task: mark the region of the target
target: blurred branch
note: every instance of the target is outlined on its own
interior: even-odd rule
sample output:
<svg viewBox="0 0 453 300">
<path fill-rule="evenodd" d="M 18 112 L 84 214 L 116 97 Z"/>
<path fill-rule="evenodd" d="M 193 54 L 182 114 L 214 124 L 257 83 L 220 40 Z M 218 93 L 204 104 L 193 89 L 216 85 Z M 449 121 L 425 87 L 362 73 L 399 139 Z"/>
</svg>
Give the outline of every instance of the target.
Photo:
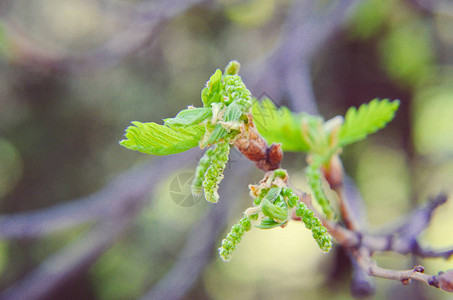
<svg viewBox="0 0 453 300">
<path fill-rule="evenodd" d="M 256 74 L 260 74 L 252 86 L 256 94 L 268 93 L 276 103 L 281 103 L 287 90 L 293 111 L 305 111 L 312 114 L 318 113 L 312 87 L 310 72 L 310 63 L 313 56 L 320 50 L 322 46 L 341 26 L 348 14 L 359 0 L 351 0 L 335 1 L 329 4 L 321 5 L 318 0 L 297 1 L 291 6 L 288 20 L 282 30 L 283 41 L 270 58 Z"/>
<path fill-rule="evenodd" d="M 443 15 L 448 17 L 452 17 L 453 15 L 453 10 L 451 6 L 451 2 L 447 0 L 435 0 L 437 1 L 429 0 L 408 0 L 409 4 L 420 12 L 427 16 L 431 17 L 434 15 Z"/>
<path fill-rule="evenodd" d="M 439 194 L 434 198 L 428 201 L 426 205 L 419 208 L 412 213 L 408 219 L 406 224 L 401 227 L 399 231 L 400 238 L 408 243 L 415 243 L 417 237 L 423 230 L 427 228 L 431 220 L 434 210 L 441 205 L 446 203 L 449 197 L 445 194 Z"/>
<path fill-rule="evenodd" d="M 101 190 L 93 194 L 70 202 L 31 212 L 22 213 L 0 216 L 0 237 L 5 238 L 27 238 L 36 237 L 58 231 L 61 231 L 74 226 L 88 222 L 104 219 L 109 219 L 126 209 L 135 202 L 141 199 L 151 192 L 155 185 L 159 181 L 168 174 L 180 168 L 182 163 L 192 159 L 197 151 L 193 150 L 186 153 L 165 157 L 158 160 L 143 164 L 139 168 L 135 168 L 124 173 L 118 176 Z"/>
<path fill-rule="evenodd" d="M 444 288 L 440 285 L 442 272 L 437 275 L 429 275 L 423 274 L 425 268 L 417 266 L 410 270 L 401 271 L 386 269 L 379 267 L 372 258 L 372 254 L 376 252 L 393 252 L 403 254 L 411 254 L 422 257 L 443 257 L 447 259 L 453 255 L 453 248 L 448 250 L 440 251 L 426 250 L 420 247 L 416 239 L 423 230 L 429 225 L 429 221 L 435 208 L 447 201 L 448 197 L 444 194 L 440 194 L 429 202 L 427 205 L 415 211 L 407 221 L 407 226 L 414 229 L 407 231 L 403 231 L 399 236 L 393 235 L 379 235 L 373 236 L 357 230 L 351 230 L 334 221 L 324 219 L 320 213 L 314 208 L 311 202 L 311 197 L 307 195 L 299 195 L 300 199 L 309 207 L 314 211 L 332 236 L 354 258 L 352 262 L 357 264 L 367 275 L 402 281 L 403 284 L 409 284 L 412 279 L 424 282 L 430 286 L 440 288 L 446 291 L 453 292 L 453 289 Z M 453 285 L 453 280 L 449 278 L 453 275 L 445 275 L 443 280 L 452 280 L 449 284 Z M 362 284 L 368 283 L 362 280 Z"/>
<path fill-rule="evenodd" d="M 325 225 L 342 246 L 349 248 L 353 248 L 357 249 L 363 247 L 373 252 L 393 252 L 403 254 L 413 254 L 422 257 L 442 257 L 447 258 L 453 255 L 453 249 L 449 250 L 436 251 L 432 250 L 426 250 L 420 247 L 416 239 L 423 230 L 427 228 L 430 222 L 425 222 L 423 227 L 413 231 L 414 236 L 409 239 L 406 235 L 392 234 L 372 235 L 359 231 L 350 230 L 333 221 L 324 220 Z M 436 207 L 445 202 L 447 198 L 444 194 L 440 194 L 431 201 L 431 202 L 436 204 L 430 204 L 417 210 L 416 213 L 412 214 L 412 218 L 408 218 L 407 224 L 411 224 L 416 223 L 420 216 L 419 212 L 423 211 L 430 216 L 433 212 L 433 210 L 426 210 L 425 207 Z"/>
<path fill-rule="evenodd" d="M 190 151 L 186 153 L 165 157 L 157 161 L 145 164 L 138 169 L 130 171 L 120 176 L 100 192 L 92 196 L 72 203 L 71 210 L 66 211 L 67 207 L 63 205 L 34 213 L 30 213 L 31 221 L 27 221 L 23 215 L 16 217 L 6 217 L 9 225 L 16 224 L 10 228 L 17 229 L 10 232 L 16 237 L 30 236 L 36 234 L 42 234 L 64 229 L 78 224 L 76 217 L 81 216 L 84 212 L 88 214 L 82 221 L 99 218 L 103 220 L 84 236 L 66 247 L 56 254 L 48 258 L 24 278 L 6 290 L 0 295 L 1 299 L 44 299 L 67 281 L 84 271 L 118 238 L 125 228 L 133 219 L 147 201 L 146 197 L 160 182 L 166 175 L 180 168 L 182 162 L 191 158 L 196 151 Z M 26 226 L 20 223 L 26 221 Z M 5 233 L 4 227 L 1 233 Z"/>
<path fill-rule="evenodd" d="M 415 211 L 405 218 L 405 222 L 389 233 L 385 232 L 372 235 L 363 235 L 358 243 L 363 245 L 373 251 L 389 251 L 404 254 L 413 254 L 420 257 L 441 257 L 448 258 L 453 255 L 453 249 L 449 250 L 436 251 L 428 249 L 425 249 L 419 245 L 417 239 L 421 232 L 429 226 L 434 210 L 447 201 L 448 199 L 447 195 L 443 194 L 439 194 L 424 205 L 414 210 Z"/>
<path fill-rule="evenodd" d="M 343 183 L 343 193 L 344 195 L 343 200 L 348 203 L 348 205 L 351 211 L 352 216 L 360 229 L 366 227 L 366 214 L 364 205 L 362 197 L 353 179 L 345 173 Z"/>
<path fill-rule="evenodd" d="M 142 299 L 180 299 L 187 293 L 200 276 L 215 251 L 212 249 L 217 242 L 219 233 L 222 231 L 228 221 L 228 216 L 233 206 L 238 203 L 233 199 L 236 199 L 239 193 L 235 183 L 242 181 L 247 173 L 250 169 L 251 165 L 247 164 L 241 164 L 234 167 L 234 174 L 227 175 L 221 187 L 221 198 L 224 199 L 214 206 L 198 223 L 192 230 L 188 237 L 186 244 L 182 250 L 178 260 L 173 267 Z"/>
<path fill-rule="evenodd" d="M 4 291 L 0 296 L 1 299 L 31 299 L 49 299 L 49 296 L 65 283 L 88 269 L 108 248 L 120 235 L 135 215 L 135 210 L 110 220 L 104 221 L 97 225 L 84 236 L 67 246 L 56 254 L 49 257 L 34 270 L 28 274 L 22 279 Z"/>
<path fill-rule="evenodd" d="M 434 250 L 423 248 L 417 244 L 415 247 L 414 254 L 420 257 L 429 258 L 434 258 L 438 257 L 446 259 L 448 259 L 453 256 L 453 247 L 452 249 L 440 250 Z"/>
<path fill-rule="evenodd" d="M 12 61 L 19 64 L 62 73 L 79 73 L 90 72 L 114 65 L 126 57 L 135 53 L 145 46 L 150 44 L 160 27 L 159 26 L 163 22 L 182 13 L 191 7 L 206 1 L 204 0 L 163 0 L 156 2 L 139 3 L 130 17 L 128 22 L 129 26 L 115 35 L 108 41 L 98 48 L 81 54 L 73 54 L 66 50 L 58 50 L 45 48 L 28 37 L 11 18 L 4 18 L 4 23 L 12 47 L 14 50 Z"/>
<path fill-rule="evenodd" d="M 424 274 L 424 268 L 421 266 L 415 266 L 414 269 L 401 271 L 386 269 L 377 266 L 375 262 L 371 258 L 371 254 L 365 249 L 363 248 L 353 252 L 355 256 L 356 260 L 362 269 L 372 276 L 380 277 L 399 281 L 405 285 L 409 284 L 412 279 L 424 282 L 428 285 L 432 285 L 433 277 L 434 276 L 430 275 Z"/>
<path fill-rule="evenodd" d="M 354 257 L 349 253 L 349 258 L 351 262 L 353 271 L 352 276 L 350 287 L 351 293 L 354 297 L 361 298 L 373 295 L 375 291 L 375 280 L 366 273 L 360 266 Z"/>
<path fill-rule="evenodd" d="M 341 196 L 341 203 L 344 207 L 343 210 L 347 210 L 353 228 L 356 230 L 361 230 L 366 227 L 365 221 L 366 217 L 365 209 L 363 205 L 363 200 L 353 180 L 348 175 L 344 173 L 343 183 L 340 190 Z M 349 253 L 348 257 L 351 263 L 352 269 L 352 276 L 350 286 L 351 294 L 355 297 L 361 298 L 373 295 L 375 292 L 375 279 L 368 275 L 360 266 L 354 257 L 354 256 Z"/>
</svg>

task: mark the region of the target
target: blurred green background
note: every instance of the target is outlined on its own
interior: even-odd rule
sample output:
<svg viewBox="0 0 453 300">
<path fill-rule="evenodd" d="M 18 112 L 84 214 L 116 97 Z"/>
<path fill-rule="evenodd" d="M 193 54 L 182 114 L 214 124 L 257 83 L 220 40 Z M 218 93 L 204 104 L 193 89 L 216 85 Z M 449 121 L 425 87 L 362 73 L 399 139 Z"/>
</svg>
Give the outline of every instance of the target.
<svg viewBox="0 0 453 300">
<path fill-rule="evenodd" d="M 47 207 L 96 192 L 116 175 L 149 159 L 158 159 L 124 149 L 117 144 L 131 120 L 159 122 L 189 105 L 200 106 L 200 91 L 212 72 L 232 59 L 239 59 L 244 69 L 252 70 L 258 58 L 262 60 L 282 41 L 282 28 L 295 1 L 284 0 L 210 1 L 194 6 L 160 25 L 151 42 L 111 66 L 96 67 L 86 72 L 58 72 L 37 61 L 30 60 L 18 43 L 18 31 L 44 51 L 45 56 L 86 53 L 106 42 L 131 22 L 130 12 L 140 1 L 100 1 L 16 0 L 0 6 L 0 208 L 2 215 Z M 385 129 L 363 142 L 345 149 L 343 156 L 346 171 L 355 179 L 366 205 L 367 221 L 371 228 L 377 228 L 399 218 L 415 206 L 442 191 L 452 193 L 453 172 L 453 7 L 449 1 L 438 1 L 432 8 L 421 5 L 429 1 L 391 0 L 363 0 L 351 13 L 335 34 L 322 45 L 312 60 L 311 73 L 314 92 L 321 114 L 329 118 L 377 97 L 401 99 L 401 106 L 394 121 Z M 286 229 L 254 230 L 247 234 L 238 252 L 230 263 L 223 263 L 213 252 L 213 259 L 187 298 L 205 299 L 350 299 L 348 270 L 335 279 L 332 275 L 336 254 L 325 255 L 318 250 L 309 232 L 299 224 L 290 224 Z M 191 207 L 179 207 L 170 198 L 169 187 L 175 175 L 193 171 L 195 160 L 161 182 L 158 190 L 149 197 L 155 200 L 141 212 L 133 227 L 104 254 L 89 270 L 67 285 L 67 292 L 76 291 L 78 299 L 135 299 L 141 296 L 171 268 L 191 228 L 209 207 L 204 201 Z M 39 239 L 0 241 L 0 288 L 4 289 L 23 276 L 47 257 L 91 228 L 84 225 Z M 450 201 L 437 212 L 430 226 L 422 235 L 422 243 L 437 249 L 453 245 L 453 202 Z M 448 299 L 448 295 L 432 288 L 417 286 L 403 287 L 392 281 L 377 279 L 376 299 L 403 299 L 416 291 L 412 299 Z M 282 165 L 290 170 L 293 182 L 303 185 L 304 156 L 288 154 Z M 376 256 L 384 267 L 409 269 L 415 263 L 408 257 L 387 254 Z M 429 259 L 417 261 L 430 273 L 453 268 L 453 260 Z M 230 219 L 232 225 L 250 203 L 246 183 L 238 187 L 244 193 Z M 257 171 L 250 176 L 249 184 L 257 182 L 262 175 Z M 251 91 L 258 95 L 267 90 Z M 254 78 L 244 77 L 245 84 Z"/>
</svg>

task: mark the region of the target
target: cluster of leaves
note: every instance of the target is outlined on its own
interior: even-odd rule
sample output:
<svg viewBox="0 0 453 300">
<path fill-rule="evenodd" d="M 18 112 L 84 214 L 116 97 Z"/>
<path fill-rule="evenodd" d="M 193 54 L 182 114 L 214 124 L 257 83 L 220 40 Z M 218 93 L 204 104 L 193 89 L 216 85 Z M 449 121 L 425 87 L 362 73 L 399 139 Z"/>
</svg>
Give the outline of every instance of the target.
<svg viewBox="0 0 453 300">
<path fill-rule="evenodd" d="M 299 198 L 293 190 L 287 186 L 288 175 L 286 171 L 282 169 L 278 169 L 270 173 L 266 174 L 260 185 L 250 185 L 250 193 L 254 200 L 254 206 L 245 211 L 245 217 L 238 223 L 241 224 L 247 220 L 247 225 L 252 222 L 256 223 L 255 227 L 262 229 L 270 229 L 276 227 L 285 227 L 292 218 L 293 211 L 303 221 L 307 229 L 311 230 L 314 238 L 321 250 L 328 252 L 332 245 L 331 237 L 327 234 L 327 229 L 322 225 L 320 221 L 308 207 L 304 203 L 299 202 Z M 234 225 L 227 237 L 222 241 L 222 245 L 219 249 L 220 257 L 227 262 L 232 256 L 242 238 L 244 230 L 238 225 Z"/>
<path fill-rule="evenodd" d="M 213 74 L 202 91 L 201 96 L 203 107 L 189 107 L 181 111 L 173 118 L 164 119 L 164 125 L 160 125 L 153 122 L 143 123 L 136 121 L 131 123 L 135 126 L 128 126 L 125 134 L 126 138 L 119 143 L 129 149 L 153 155 L 168 155 L 183 152 L 197 146 L 206 147 L 219 142 L 230 142 L 239 132 L 240 123 L 248 122 L 246 116 L 252 104 L 251 93 L 246 87 L 238 73 L 240 66 L 238 62 L 232 61 L 227 66 L 223 75 L 219 68 Z"/>
<path fill-rule="evenodd" d="M 203 107 L 189 107 L 181 111 L 173 118 L 164 119 L 164 125 L 160 125 L 153 122 L 143 123 L 136 121 L 132 122 L 133 126 L 129 126 L 126 130 L 125 139 L 119 143 L 129 149 L 155 155 L 165 155 L 183 152 L 197 146 L 201 148 L 213 146 L 214 149 L 208 149 L 199 163 L 192 186 L 192 190 L 195 196 L 200 196 L 203 186 L 206 199 L 210 202 L 217 202 L 219 197 L 217 192 L 219 183 L 223 177 L 223 172 L 227 162 L 231 143 L 240 132 L 241 125 L 248 122 L 247 114 L 250 110 L 252 103 L 251 94 L 238 74 L 241 65 L 236 61 L 232 61 L 227 66 L 223 75 L 219 68 L 213 74 L 202 91 L 201 96 Z"/>
<path fill-rule="evenodd" d="M 288 216 L 290 216 L 289 211 L 290 207 L 287 202 L 288 199 L 283 196 L 283 188 L 274 185 L 269 188 L 261 189 L 259 195 L 254 199 L 254 203 L 261 211 L 262 215 L 259 219 L 261 224 L 255 226 L 262 229 L 268 229 L 273 228 L 279 226 L 284 226 L 289 221 Z M 256 218 L 258 219 L 258 215 L 256 214 Z"/>
<path fill-rule="evenodd" d="M 165 119 L 164 124 L 133 122 L 133 126 L 126 128 L 126 138 L 119 143 L 130 149 L 154 155 L 164 155 L 182 152 L 194 147 L 208 148 L 199 162 L 192 185 L 192 194 L 200 196 L 203 189 L 207 201 L 217 202 L 219 198 L 217 191 L 227 162 L 230 149 L 241 132 L 252 119 L 260 134 L 269 142 L 281 143 L 283 150 L 308 153 L 306 173 L 312 196 L 317 202 L 327 218 L 333 218 L 335 214 L 323 189 L 323 172 L 330 169 L 333 160 L 344 147 L 360 140 L 382 128 L 392 119 L 399 104 L 398 100 L 394 101 L 373 99 L 369 104 L 362 104 L 359 109 L 353 108 L 349 109 L 344 118 L 338 116 L 325 122 L 322 117 L 293 113 L 285 107 L 278 108 L 268 99 L 264 99 L 261 103 L 254 101 L 238 73 L 240 65 L 235 61 L 231 61 L 223 74 L 218 68 L 210 78 L 201 94 L 203 107 L 189 107 L 181 111 L 173 118 Z M 250 185 L 251 195 L 254 199 L 254 206 L 246 210 L 244 218 L 240 220 L 222 242 L 219 252 L 222 259 L 229 261 L 246 231 L 250 230 L 253 221 L 259 229 L 268 229 L 280 226 L 284 227 L 292 218 L 293 214 L 301 218 L 307 228 L 312 231 L 313 236 L 321 249 L 326 252 L 331 248 L 332 243 L 326 229 L 307 206 L 299 201 L 298 196 L 287 185 L 288 175 L 285 170 L 278 169 L 267 173 L 260 185 Z"/>
<path fill-rule="evenodd" d="M 371 134 L 386 126 L 388 122 L 392 120 L 399 105 L 398 99 L 394 101 L 374 99 L 370 103 L 361 105 L 357 110 L 354 106 L 348 110 L 344 118 L 338 116 L 325 122 L 321 117 L 309 115 L 304 113 L 298 114 L 290 112 L 286 107 L 277 108 L 270 100 L 264 99 L 261 103 L 255 102 L 252 108 L 253 115 L 257 129 L 266 140 L 282 144 L 282 149 L 286 151 L 304 152 L 309 154 L 308 164 L 306 171 L 308 182 L 313 196 L 320 205 L 325 215 L 329 218 L 333 217 L 334 213 L 329 201 L 322 188 L 322 168 L 328 169 L 331 158 L 339 153 L 343 147 L 362 140 Z"/>
</svg>

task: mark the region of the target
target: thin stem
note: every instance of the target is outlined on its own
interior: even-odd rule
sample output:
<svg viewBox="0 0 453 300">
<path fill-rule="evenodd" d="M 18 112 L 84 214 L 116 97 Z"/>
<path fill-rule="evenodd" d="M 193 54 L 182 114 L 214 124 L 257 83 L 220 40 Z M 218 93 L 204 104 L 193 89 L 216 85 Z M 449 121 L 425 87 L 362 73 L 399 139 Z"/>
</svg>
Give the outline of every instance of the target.
<svg viewBox="0 0 453 300">
<path fill-rule="evenodd" d="M 416 280 L 424 283 L 429 286 L 439 288 L 439 281 L 436 275 L 432 275 L 424 274 L 424 267 L 420 266 L 416 266 L 412 269 L 408 270 L 396 270 L 386 269 L 378 266 L 375 261 L 371 259 L 371 255 L 369 250 L 363 248 L 356 251 L 354 251 L 353 254 L 358 264 L 368 275 L 378 277 L 394 280 L 400 281 L 402 284 L 407 285 L 411 283 L 411 280 Z"/>
<path fill-rule="evenodd" d="M 338 155 L 333 155 L 329 163 L 327 168 L 322 169 L 324 176 L 332 189 L 335 191 L 338 196 L 340 213 L 343 221 L 347 229 L 354 230 L 359 230 L 359 225 L 354 217 L 351 209 L 347 201 L 344 196 L 344 184 L 343 186 L 344 171 L 342 162 Z"/>
<path fill-rule="evenodd" d="M 365 248 L 373 252 L 393 252 L 403 254 L 412 254 L 421 257 L 442 257 L 447 259 L 453 255 L 453 248 L 437 251 L 420 247 L 418 243 L 394 235 L 371 235 L 361 231 L 355 230 L 351 230 L 335 221 L 325 219 L 319 211 L 312 205 L 311 198 L 309 195 L 302 195 L 302 193 L 296 189 L 294 189 L 300 200 L 304 203 L 312 210 L 322 223 L 328 230 L 329 234 L 335 239 L 337 243 L 346 248 L 353 249 Z M 296 217 L 293 217 L 294 220 L 300 220 Z"/>
</svg>

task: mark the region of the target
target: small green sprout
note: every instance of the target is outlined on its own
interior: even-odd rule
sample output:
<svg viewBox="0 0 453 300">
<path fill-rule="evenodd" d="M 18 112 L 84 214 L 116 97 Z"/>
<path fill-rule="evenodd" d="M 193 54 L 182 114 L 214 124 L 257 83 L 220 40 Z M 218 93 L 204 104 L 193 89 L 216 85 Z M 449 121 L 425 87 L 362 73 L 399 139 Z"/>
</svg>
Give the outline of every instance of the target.
<svg viewBox="0 0 453 300">
<path fill-rule="evenodd" d="M 197 146 L 201 148 L 210 147 L 200 161 L 195 173 L 192 188 L 193 196 L 200 196 L 202 188 L 204 189 L 206 200 L 214 203 L 218 201 L 218 185 L 223 178 L 223 174 L 228 158 L 230 147 L 240 132 L 241 127 L 248 122 L 247 114 L 251 112 L 252 100 L 251 93 L 246 87 L 238 73 L 241 65 L 236 61 L 232 61 L 227 65 L 224 75 L 218 68 L 210 78 L 201 94 L 203 107 L 189 107 L 181 111 L 173 118 L 164 119 L 164 126 L 152 122 L 148 123 L 132 122 L 134 126 L 129 126 L 126 130 L 126 139 L 121 141 L 120 144 L 132 150 L 136 150 L 144 153 L 158 155 L 167 155 L 182 152 Z"/>
</svg>

